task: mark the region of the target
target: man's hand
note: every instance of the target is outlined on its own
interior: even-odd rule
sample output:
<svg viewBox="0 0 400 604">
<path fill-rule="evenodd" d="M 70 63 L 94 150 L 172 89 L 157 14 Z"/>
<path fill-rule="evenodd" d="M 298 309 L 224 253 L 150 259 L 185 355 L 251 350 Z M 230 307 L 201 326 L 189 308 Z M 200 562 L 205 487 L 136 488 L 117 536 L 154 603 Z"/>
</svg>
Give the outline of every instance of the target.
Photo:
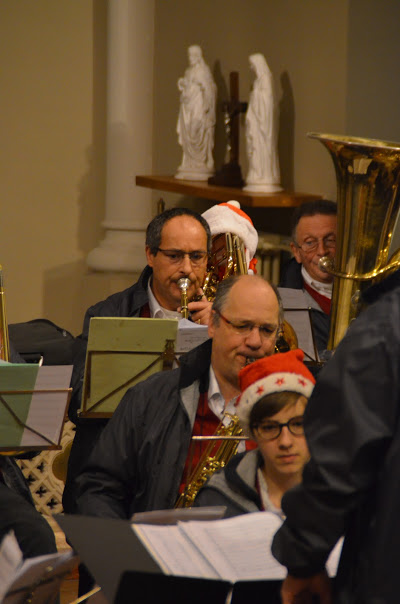
<svg viewBox="0 0 400 604">
<path fill-rule="evenodd" d="M 200 301 L 194 302 L 190 302 L 188 305 L 189 312 L 191 313 L 191 317 L 194 322 L 204 325 L 208 325 L 210 320 L 211 314 L 212 303 L 208 301 L 201 288 L 199 288 L 196 293 L 197 296 L 201 296 Z"/>
<path fill-rule="evenodd" d="M 311 604 L 313 595 L 318 595 L 320 604 L 332 604 L 331 582 L 325 571 L 307 578 L 298 578 L 288 575 L 282 584 L 281 593 L 282 604 Z"/>
</svg>

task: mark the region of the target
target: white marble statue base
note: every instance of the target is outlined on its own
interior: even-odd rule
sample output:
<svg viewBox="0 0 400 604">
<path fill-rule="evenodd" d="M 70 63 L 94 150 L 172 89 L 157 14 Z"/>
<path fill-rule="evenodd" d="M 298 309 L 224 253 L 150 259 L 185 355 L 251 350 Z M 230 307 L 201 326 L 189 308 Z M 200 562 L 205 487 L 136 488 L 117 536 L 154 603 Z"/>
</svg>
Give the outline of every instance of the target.
<svg viewBox="0 0 400 604">
<path fill-rule="evenodd" d="M 243 188 L 244 191 L 256 192 L 269 193 L 275 192 L 279 192 L 283 190 L 282 186 L 279 184 L 258 183 L 256 184 L 246 184 Z"/>
<path fill-rule="evenodd" d="M 178 168 L 178 170 L 174 177 L 177 179 L 185 180 L 200 181 L 207 181 L 209 177 L 214 176 L 214 171 L 206 170 L 199 171 L 193 170 L 182 170 Z"/>
</svg>

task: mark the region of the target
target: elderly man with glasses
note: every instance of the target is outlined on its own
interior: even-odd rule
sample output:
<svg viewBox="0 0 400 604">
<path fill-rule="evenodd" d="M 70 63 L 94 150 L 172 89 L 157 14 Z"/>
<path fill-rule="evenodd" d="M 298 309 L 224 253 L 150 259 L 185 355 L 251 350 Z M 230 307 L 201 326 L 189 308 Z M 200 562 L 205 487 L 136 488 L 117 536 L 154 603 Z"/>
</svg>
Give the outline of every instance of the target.
<svg viewBox="0 0 400 604">
<path fill-rule="evenodd" d="M 295 210 L 292 220 L 292 237 L 291 248 L 294 258 L 288 263 L 279 286 L 297 289 L 303 289 L 311 309 L 311 320 L 317 347 L 320 354 L 326 349 L 329 334 L 330 316 L 333 277 L 319 266 L 320 259 L 325 255 L 334 258 L 336 250 L 337 211 L 335 202 L 325 200 L 318 200 L 303 204 Z"/>
</svg>

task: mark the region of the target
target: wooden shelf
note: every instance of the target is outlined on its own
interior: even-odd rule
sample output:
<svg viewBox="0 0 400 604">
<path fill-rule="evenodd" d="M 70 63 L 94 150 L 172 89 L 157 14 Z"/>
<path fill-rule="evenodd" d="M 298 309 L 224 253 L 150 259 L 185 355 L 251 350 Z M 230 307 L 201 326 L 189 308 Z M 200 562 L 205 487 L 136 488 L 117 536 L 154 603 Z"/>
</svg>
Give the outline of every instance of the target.
<svg viewBox="0 0 400 604">
<path fill-rule="evenodd" d="M 141 176 L 136 176 L 136 185 L 153 189 L 204 198 L 222 202 L 226 202 L 233 199 L 239 201 L 242 205 L 250 207 L 281 208 L 298 206 L 305 202 L 320 199 L 321 196 L 304 193 L 300 193 L 283 191 L 276 193 L 258 193 L 245 191 L 239 188 L 226 187 L 213 185 L 209 185 L 206 181 L 193 181 L 176 179 L 172 176 Z"/>
</svg>

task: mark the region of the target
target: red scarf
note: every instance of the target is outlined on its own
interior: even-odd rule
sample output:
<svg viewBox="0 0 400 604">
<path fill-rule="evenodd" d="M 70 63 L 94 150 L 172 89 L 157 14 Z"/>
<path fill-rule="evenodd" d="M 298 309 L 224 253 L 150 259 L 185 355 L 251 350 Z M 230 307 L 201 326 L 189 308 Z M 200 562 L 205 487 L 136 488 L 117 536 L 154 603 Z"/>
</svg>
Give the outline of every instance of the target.
<svg viewBox="0 0 400 604">
<path fill-rule="evenodd" d="M 307 283 L 303 281 L 304 288 L 312 297 L 319 305 L 325 314 L 329 315 L 331 310 L 331 299 L 328 297 L 321 294 L 314 289 Z"/>
</svg>

